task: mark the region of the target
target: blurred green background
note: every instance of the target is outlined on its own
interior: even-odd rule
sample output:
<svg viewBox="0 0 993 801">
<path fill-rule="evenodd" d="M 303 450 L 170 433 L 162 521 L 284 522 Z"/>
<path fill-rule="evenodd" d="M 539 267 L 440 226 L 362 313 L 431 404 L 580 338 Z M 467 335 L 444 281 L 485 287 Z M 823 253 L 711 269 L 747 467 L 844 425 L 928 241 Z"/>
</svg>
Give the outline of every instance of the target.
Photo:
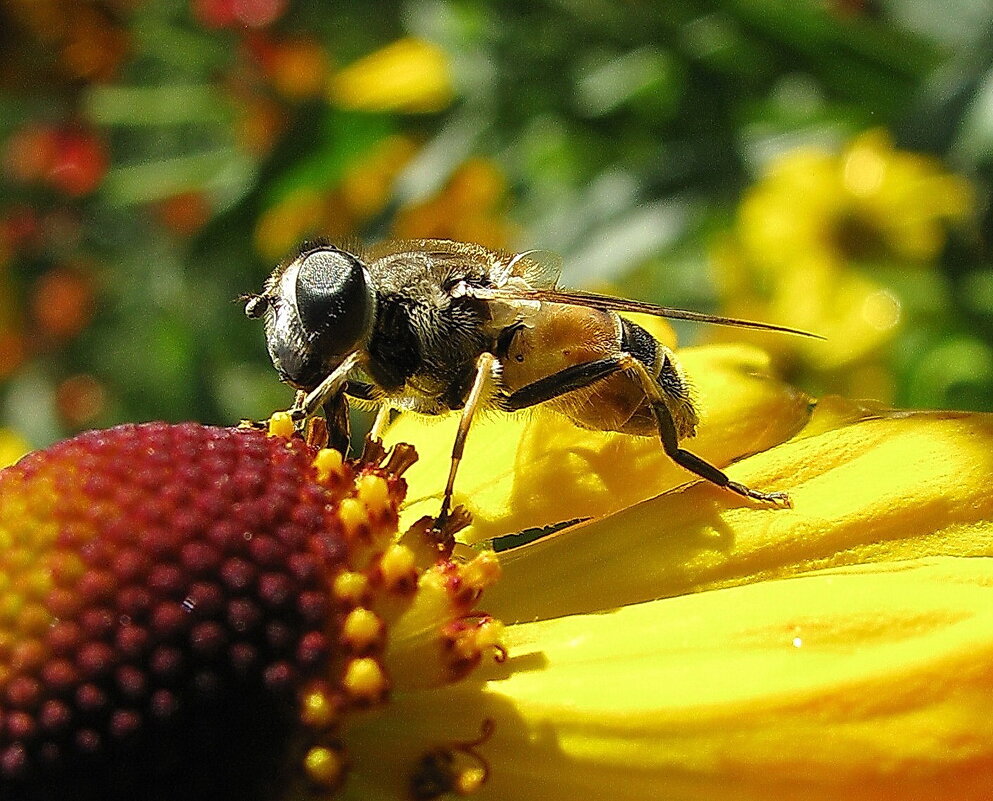
<svg viewBox="0 0 993 801">
<path fill-rule="evenodd" d="M 993 142 L 993 0 L 726 0 L 485 2 L 448 0 L 370 3 L 365 0 L 0 0 L 0 424 L 38 446 L 82 428 L 149 419 L 230 423 L 287 406 L 293 393 L 279 384 L 266 356 L 261 326 L 245 318 L 236 297 L 259 288 L 272 266 L 305 237 L 324 234 L 343 241 L 415 236 L 462 238 L 494 247 L 551 249 L 564 257 L 564 282 L 663 303 L 805 327 L 829 336 L 827 346 L 786 337 L 762 338 L 783 374 L 813 393 L 839 392 L 912 407 L 993 408 L 993 279 L 989 198 Z M 678 329 L 683 344 L 745 335 L 699 325 Z"/>
</svg>

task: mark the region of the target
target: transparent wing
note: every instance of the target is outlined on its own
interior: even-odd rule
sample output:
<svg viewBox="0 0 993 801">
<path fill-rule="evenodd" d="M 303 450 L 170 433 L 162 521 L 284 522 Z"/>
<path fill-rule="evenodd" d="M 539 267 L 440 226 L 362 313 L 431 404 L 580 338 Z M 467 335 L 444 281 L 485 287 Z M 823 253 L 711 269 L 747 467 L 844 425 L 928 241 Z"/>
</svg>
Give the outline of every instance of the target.
<svg viewBox="0 0 993 801">
<path fill-rule="evenodd" d="M 589 292 L 538 288 L 523 288 L 509 286 L 496 289 L 473 290 L 468 293 L 490 299 L 532 301 L 555 303 L 613 311 L 646 314 L 671 319 L 677 319 L 728 326 L 779 332 L 824 340 L 820 335 L 793 328 L 773 324 L 708 314 L 683 309 L 668 307 Z"/>
<path fill-rule="evenodd" d="M 506 264 L 507 278 L 514 277 L 522 279 L 525 284 L 533 289 L 554 290 L 561 274 L 563 263 L 562 257 L 552 251 L 536 249 L 514 254 Z"/>
</svg>

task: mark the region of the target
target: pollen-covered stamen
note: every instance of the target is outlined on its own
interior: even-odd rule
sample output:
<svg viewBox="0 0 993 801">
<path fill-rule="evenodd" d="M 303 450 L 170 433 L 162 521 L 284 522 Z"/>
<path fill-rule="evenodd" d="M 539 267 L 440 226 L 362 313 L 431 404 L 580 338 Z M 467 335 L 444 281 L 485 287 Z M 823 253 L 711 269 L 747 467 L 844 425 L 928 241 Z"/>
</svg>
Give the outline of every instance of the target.
<svg viewBox="0 0 993 801">
<path fill-rule="evenodd" d="M 448 574 L 450 585 L 450 591 L 463 607 L 470 608 L 478 601 L 485 589 L 493 584 L 498 580 L 500 573 L 500 565 L 495 553 L 491 551 L 487 551 L 480 554 L 469 562 L 454 567 Z"/>
<path fill-rule="evenodd" d="M 341 453 L 332 449 L 324 448 L 319 450 L 314 460 L 314 465 L 317 471 L 317 479 L 321 482 L 327 482 L 344 476 L 344 460 Z"/>
<path fill-rule="evenodd" d="M 466 796 L 475 792 L 486 782 L 490 770 L 488 762 L 478 753 L 478 747 L 484 744 L 493 734 L 495 725 L 491 719 L 485 719 L 480 736 L 472 741 L 452 744 L 446 747 L 437 748 L 424 755 L 411 777 L 410 794 L 417 801 L 430 801 L 448 793 Z"/>
<path fill-rule="evenodd" d="M 372 516 L 379 517 L 387 513 L 388 508 L 390 491 L 387 481 L 382 477 L 373 473 L 368 473 L 359 477 L 356 481 L 356 495 L 366 506 Z"/>
<path fill-rule="evenodd" d="M 333 451 L 320 451 L 313 462 L 319 482 L 338 490 L 337 522 L 347 547 L 346 565 L 330 579 L 330 591 L 340 610 L 335 634 L 337 649 L 324 682 L 311 683 L 300 697 L 300 721 L 311 733 L 302 766 L 302 787 L 328 792 L 347 780 L 348 771 L 369 763 L 349 751 L 347 719 L 352 710 L 369 714 L 412 686 L 438 686 L 460 679 L 488 651 L 499 657 L 499 623 L 471 610 L 483 589 L 497 579 L 500 568 L 493 554 L 480 554 L 467 561 L 453 561 L 451 535 L 442 545 L 430 519 L 399 536 L 396 532 L 397 511 L 404 490 L 398 474 L 411 465 L 415 454 L 407 445 L 386 453 L 378 442 L 369 442 L 359 460 L 341 461 Z M 487 777 L 480 759 L 467 759 L 469 744 L 439 747 L 433 737 L 413 752 L 423 754 L 460 751 L 446 780 L 451 791 L 468 793 Z M 412 775 L 417 764 L 385 764 L 380 759 L 372 763 L 394 775 Z"/>
<path fill-rule="evenodd" d="M 496 649 L 500 633 L 498 622 L 486 616 L 472 615 L 471 611 L 483 588 L 499 577 L 499 565 L 493 553 L 482 553 L 467 563 L 439 562 L 420 575 L 416 592 L 410 602 L 390 624 L 390 638 L 384 657 L 387 667 L 397 686 L 406 689 L 436 687 L 460 679 L 479 662 L 484 651 Z"/>
<path fill-rule="evenodd" d="M 409 546 L 398 544 L 392 544 L 381 556 L 376 567 L 374 578 L 383 588 L 386 592 L 399 596 L 407 596 L 416 590 L 419 573 L 417 566 L 415 553 Z"/>
<path fill-rule="evenodd" d="M 324 791 L 335 791 L 342 783 L 345 772 L 345 760 L 343 752 L 339 749 L 326 746 L 315 746 L 308 751 L 304 759 L 304 767 L 308 780 L 316 787 Z"/>
<path fill-rule="evenodd" d="M 362 572 L 350 571 L 343 571 L 336 576 L 333 582 L 333 594 L 341 603 L 358 606 L 366 598 L 370 585 L 368 577 Z"/>
<path fill-rule="evenodd" d="M 291 437 L 294 433 L 295 425 L 292 416 L 289 412 L 282 411 L 276 412 L 268 419 L 268 436 L 287 438 Z"/>
<path fill-rule="evenodd" d="M 390 475 L 401 476 L 417 461 L 417 453 L 413 446 L 405 443 L 399 443 L 392 448 L 382 466 Z"/>
<path fill-rule="evenodd" d="M 339 516 L 343 532 L 349 543 L 349 564 L 354 570 L 363 571 L 394 541 L 396 535 L 397 507 L 401 497 L 384 477 L 368 466 L 355 480 L 354 494 L 342 500 L 339 507 Z"/>
<path fill-rule="evenodd" d="M 450 674 L 454 677 L 464 676 L 478 664 L 485 652 L 493 650 L 496 661 L 503 662 L 506 658 L 506 651 L 500 642 L 503 632 L 503 623 L 484 614 L 464 618 L 450 622 L 443 629 L 445 645 L 445 661 Z"/>
<path fill-rule="evenodd" d="M 366 507 L 358 498 L 350 497 L 343 500 L 339 509 L 339 518 L 345 535 L 354 542 L 369 538 L 369 519 Z M 370 547 L 374 547 L 374 543 L 369 543 Z"/>
<path fill-rule="evenodd" d="M 301 721 L 307 726 L 316 730 L 324 730 L 328 729 L 339 721 L 346 702 L 340 690 L 335 690 L 329 682 L 324 680 L 314 682 L 304 689 L 301 695 Z"/>
<path fill-rule="evenodd" d="M 343 688 L 354 705 L 361 706 L 377 703 L 385 699 L 386 694 L 389 689 L 389 682 L 385 671 L 376 659 L 372 657 L 360 657 L 348 663 L 342 681 Z"/>
<path fill-rule="evenodd" d="M 356 652 L 367 651 L 381 641 L 385 630 L 383 621 L 369 609 L 357 607 L 347 615 L 341 627 L 341 640 Z"/>
</svg>

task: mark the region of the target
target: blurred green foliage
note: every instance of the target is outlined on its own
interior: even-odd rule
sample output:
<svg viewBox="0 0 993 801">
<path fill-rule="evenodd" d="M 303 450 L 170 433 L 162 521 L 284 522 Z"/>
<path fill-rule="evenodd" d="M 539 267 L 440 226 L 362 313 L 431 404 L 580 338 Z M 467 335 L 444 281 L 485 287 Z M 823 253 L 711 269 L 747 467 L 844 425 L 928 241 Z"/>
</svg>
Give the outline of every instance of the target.
<svg viewBox="0 0 993 801">
<path fill-rule="evenodd" d="M 79 428 L 152 418 L 226 423 L 265 415 L 291 400 L 267 362 L 260 326 L 244 318 L 235 298 L 254 289 L 293 242 L 315 233 L 357 239 L 415 235 L 473 238 L 491 246 L 552 249 L 564 256 L 566 285 L 592 285 L 643 299 L 706 310 L 729 308 L 714 276 L 714 246 L 743 225 L 738 205 L 784 155 L 812 145 L 834 155 L 866 129 L 888 130 L 897 150 L 936 155 L 934 170 L 962 175 L 973 183 L 969 212 L 943 224 L 939 250 L 924 263 L 853 256 L 851 266 L 896 300 L 900 326 L 874 349 L 871 381 L 821 370 L 793 354 L 782 368 L 811 391 L 862 391 L 902 405 L 993 408 L 993 291 L 988 194 L 993 164 L 993 2 L 952 0 L 938 14 L 929 0 L 730 0 L 482 2 L 478 0 L 415 0 L 381 3 L 305 0 L 0 0 L 0 369 L 3 422 L 40 445 Z M 707 333 L 686 328 L 686 342 Z"/>
</svg>

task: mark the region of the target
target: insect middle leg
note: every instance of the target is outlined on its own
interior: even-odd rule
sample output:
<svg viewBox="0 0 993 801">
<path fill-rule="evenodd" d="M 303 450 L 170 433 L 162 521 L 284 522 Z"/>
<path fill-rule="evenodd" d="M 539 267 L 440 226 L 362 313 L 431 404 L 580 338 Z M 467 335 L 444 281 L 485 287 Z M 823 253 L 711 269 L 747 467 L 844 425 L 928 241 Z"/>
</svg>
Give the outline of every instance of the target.
<svg viewBox="0 0 993 801">
<path fill-rule="evenodd" d="M 645 366 L 630 354 L 624 353 L 618 355 L 572 366 L 522 387 L 509 395 L 503 402 L 507 410 L 518 410 L 557 398 L 576 390 L 587 387 L 617 372 L 626 371 L 639 383 L 655 418 L 662 445 L 666 455 L 683 468 L 718 486 L 748 498 L 785 507 L 792 505 L 787 494 L 782 492 L 768 493 L 752 489 L 738 482 L 733 481 L 722 471 L 700 457 L 680 447 L 675 424 L 658 385 Z"/>
<path fill-rule="evenodd" d="M 465 442 L 475 413 L 482 398 L 484 389 L 492 375 L 496 357 L 491 353 L 485 352 L 477 359 L 474 379 L 463 408 L 452 452 L 449 474 L 447 480 L 440 512 L 435 524 L 435 529 L 441 529 L 450 513 L 455 478 L 464 453 Z"/>
</svg>

